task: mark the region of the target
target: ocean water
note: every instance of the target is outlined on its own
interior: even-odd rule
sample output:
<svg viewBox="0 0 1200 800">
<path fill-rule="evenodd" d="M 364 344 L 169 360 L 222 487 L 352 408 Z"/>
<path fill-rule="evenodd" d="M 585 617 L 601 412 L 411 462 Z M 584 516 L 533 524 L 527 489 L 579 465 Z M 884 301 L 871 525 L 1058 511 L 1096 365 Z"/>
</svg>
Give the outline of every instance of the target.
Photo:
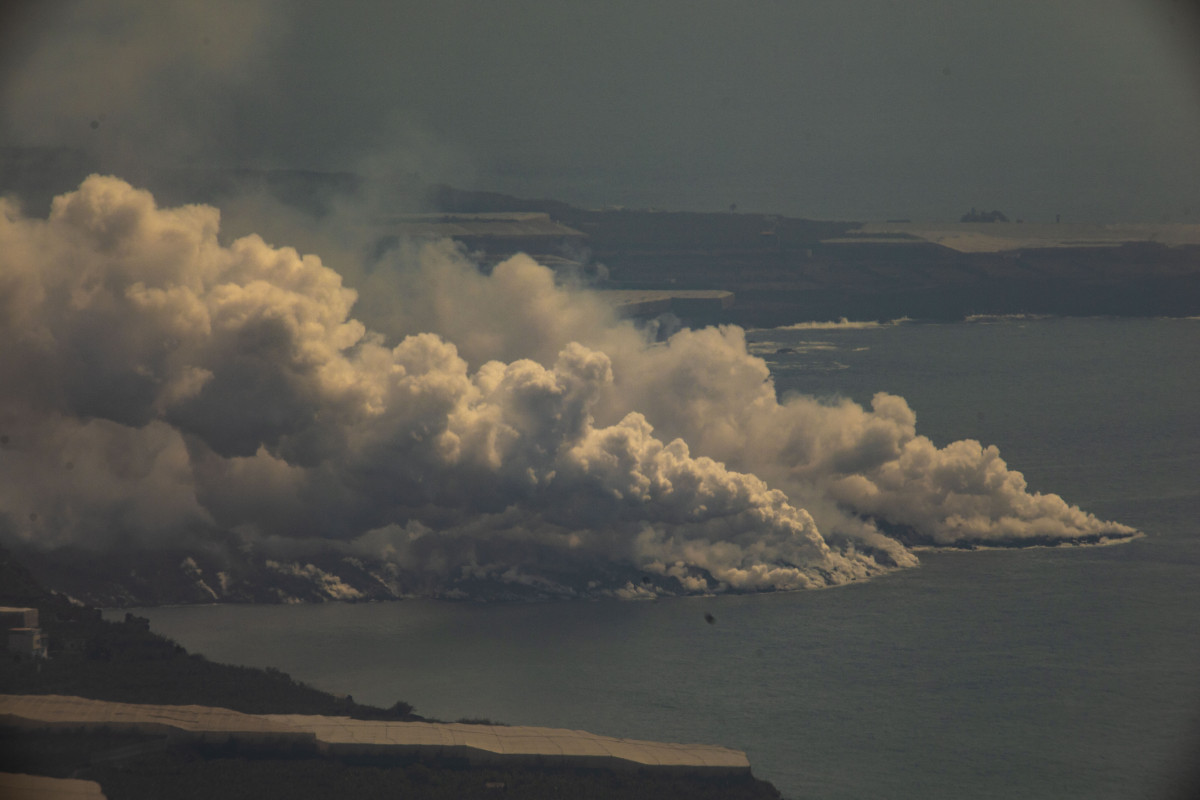
<svg viewBox="0 0 1200 800">
<path fill-rule="evenodd" d="M 939 444 L 967 437 L 994 444 L 1035 490 L 1055 492 L 1101 516 L 1137 526 L 1146 537 L 1112 547 L 923 553 L 921 567 L 860 584 L 815 592 L 664 600 L 492 605 L 417 601 L 380 604 L 300 606 L 214 606 L 140 609 L 156 630 L 215 660 L 280 668 L 309 683 L 384 706 L 403 698 L 428 717 L 486 717 L 507 722 L 576 728 L 623 737 L 718 743 L 746 750 L 757 776 L 770 780 L 789 798 L 1166 798 L 1200 756 L 1200 320 L 1014 319 L 986 322 L 750 332 L 751 348 L 769 361 L 780 391 L 869 400 L 876 390 L 904 395 L 917 413 L 918 429 Z"/>
</svg>

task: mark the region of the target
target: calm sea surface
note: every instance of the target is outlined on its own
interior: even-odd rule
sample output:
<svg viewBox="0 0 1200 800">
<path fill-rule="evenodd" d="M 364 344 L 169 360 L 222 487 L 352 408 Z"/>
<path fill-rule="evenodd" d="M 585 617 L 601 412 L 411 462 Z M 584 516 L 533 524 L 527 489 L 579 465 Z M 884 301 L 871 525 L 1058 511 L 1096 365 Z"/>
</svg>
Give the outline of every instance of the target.
<svg viewBox="0 0 1200 800">
<path fill-rule="evenodd" d="M 816 592 L 658 601 L 490 605 L 413 601 L 383 604 L 299 606 L 218 606 L 141 609 L 154 629 L 215 660 L 283 669 L 303 681 L 379 705 L 403 699 L 435 718 L 486 717 L 513 723 L 575 728 L 633 738 L 718 743 L 746 750 L 757 775 L 774 782 L 788 798 L 1166 798 L 1173 776 L 1196 764 L 1200 750 L 1200 320 L 1047 320 L 753 332 L 754 348 L 771 364 L 781 393 L 843 394 L 862 402 L 881 389 L 905 396 L 918 415 L 918 430 L 941 444 L 966 436 L 998 445 L 1009 465 L 1024 472 L 1032 489 L 1055 492 L 1093 512 L 1144 529 L 1147 538 L 1115 547 L 923 554 L 921 567 L 858 585 Z"/>
</svg>

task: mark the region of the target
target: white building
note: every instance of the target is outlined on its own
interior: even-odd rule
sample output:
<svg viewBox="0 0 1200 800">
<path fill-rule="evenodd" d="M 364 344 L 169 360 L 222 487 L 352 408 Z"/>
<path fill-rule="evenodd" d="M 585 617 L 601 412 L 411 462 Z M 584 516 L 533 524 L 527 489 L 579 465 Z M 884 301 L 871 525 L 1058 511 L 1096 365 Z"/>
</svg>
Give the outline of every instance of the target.
<svg viewBox="0 0 1200 800">
<path fill-rule="evenodd" d="M 34 608 L 0 607 L 0 631 L 3 631 L 8 652 L 31 658 L 45 658 L 47 654 L 46 640 L 39 626 L 38 610 Z"/>
</svg>

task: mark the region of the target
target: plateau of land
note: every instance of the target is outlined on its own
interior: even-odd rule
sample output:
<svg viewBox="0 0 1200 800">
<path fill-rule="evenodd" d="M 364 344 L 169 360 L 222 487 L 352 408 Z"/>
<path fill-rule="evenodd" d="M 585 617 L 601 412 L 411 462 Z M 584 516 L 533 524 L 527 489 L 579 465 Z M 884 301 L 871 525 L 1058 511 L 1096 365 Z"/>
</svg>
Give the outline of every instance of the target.
<svg viewBox="0 0 1200 800">
<path fill-rule="evenodd" d="M 887 320 L 901 318 L 948 321 L 983 315 L 1132 316 L 1188 316 L 1200 313 L 1200 226 L 1163 224 L 1113 225 L 1014 222 L 886 223 L 818 221 L 757 214 L 578 209 L 551 201 L 527 201 L 481 192 L 464 192 L 442 187 L 429 192 L 437 206 L 455 211 L 539 209 L 585 234 L 590 259 L 606 268 L 596 287 L 627 290 L 725 290 L 735 295 L 732 304 L 694 309 L 682 316 L 691 324 L 734 323 L 749 327 L 771 327 L 812 320 Z"/>
</svg>

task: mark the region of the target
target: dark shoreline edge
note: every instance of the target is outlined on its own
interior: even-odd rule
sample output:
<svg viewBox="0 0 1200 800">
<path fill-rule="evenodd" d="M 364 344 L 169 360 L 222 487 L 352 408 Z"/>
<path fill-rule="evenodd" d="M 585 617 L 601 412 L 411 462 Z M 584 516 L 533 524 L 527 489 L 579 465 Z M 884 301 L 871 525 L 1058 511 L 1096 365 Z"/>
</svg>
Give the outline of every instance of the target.
<svg viewBox="0 0 1200 800">
<path fill-rule="evenodd" d="M 487 767 L 420 761 L 378 763 L 329 759 L 302 752 L 287 758 L 224 746 L 173 746 L 158 736 L 73 732 L 37 733 L 0 726 L 0 771 L 97 780 L 109 798 L 254 798 L 284 796 L 296 798 L 343 797 L 369 798 L 402 796 L 411 798 L 494 797 L 501 790 L 529 798 L 674 798 L 779 800 L 775 786 L 751 776 L 702 776 L 558 767 Z M 282 671 L 215 663 L 150 630 L 148 620 L 127 613 L 123 622 L 105 621 L 100 611 L 44 589 L 8 551 L 0 547 L 0 605 L 38 608 L 40 625 L 49 640 L 50 659 L 0 658 L 0 693 L 72 695 L 119 702 L 215 706 L 248 713 L 313 714 L 371 720 L 427 721 L 402 700 L 387 709 L 357 703 L 351 696 L 336 696 L 298 682 Z"/>
</svg>

